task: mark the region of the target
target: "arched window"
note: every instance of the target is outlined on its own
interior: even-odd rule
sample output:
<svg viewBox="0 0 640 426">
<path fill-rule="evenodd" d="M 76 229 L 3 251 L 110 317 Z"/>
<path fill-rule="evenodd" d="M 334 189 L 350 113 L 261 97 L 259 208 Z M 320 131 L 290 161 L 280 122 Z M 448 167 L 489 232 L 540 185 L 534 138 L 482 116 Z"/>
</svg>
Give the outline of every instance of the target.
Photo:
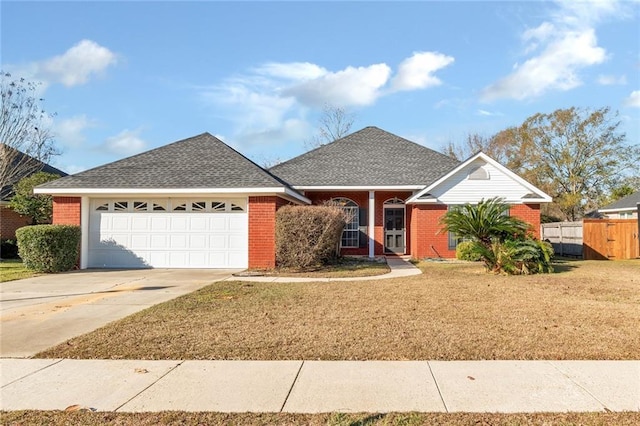
<svg viewBox="0 0 640 426">
<path fill-rule="evenodd" d="M 355 248 L 359 247 L 359 209 L 357 204 L 353 201 L 347 198 L 341 198 L 332 198 L 331 203 L 343 209 L 348 217 L 348 221 L 343 231 L 341 241 L 341 247 L 348 248 Z"/>
</svg>

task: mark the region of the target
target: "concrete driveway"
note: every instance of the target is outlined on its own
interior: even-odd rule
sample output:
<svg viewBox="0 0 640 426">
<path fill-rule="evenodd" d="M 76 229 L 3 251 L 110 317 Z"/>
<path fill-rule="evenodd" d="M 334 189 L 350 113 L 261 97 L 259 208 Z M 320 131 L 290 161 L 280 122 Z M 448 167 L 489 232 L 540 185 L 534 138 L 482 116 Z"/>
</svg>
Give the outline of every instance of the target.
<svg viewBox="0 0 640 426">
<path fill-rule="evenodd" d="M 146 269 L 142 270 L 86 270 L 67 273 L 45 275 L 33 278 L 7 282 L 0 284 L 0 357 L 30 357 L 38 352 L 146 308 L 196 290 L 216 281 L 225 279 L 238 270 L 192 269 Z"/>
</svg>

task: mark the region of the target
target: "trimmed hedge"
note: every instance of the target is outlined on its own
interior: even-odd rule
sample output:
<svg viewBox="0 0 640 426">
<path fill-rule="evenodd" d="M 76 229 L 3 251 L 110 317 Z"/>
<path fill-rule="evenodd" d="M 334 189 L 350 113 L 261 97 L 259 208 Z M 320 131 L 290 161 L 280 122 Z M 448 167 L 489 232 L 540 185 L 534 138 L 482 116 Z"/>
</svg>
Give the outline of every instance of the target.
<svg viewBox="0 0 640 426">
<path fill-rule="evenodd" d="M 276 262 L 278 266 L 305 269 L 319 266 L 327 263 L 336 258 L 343 230 L 346 223 L 346 213 L 338 207 L 320 206 L 284 206 L 276 212 Z"/>
<path fill-rule="evenodd" d="M 78 259 L 81 232 L 79 226 L 63 225 L 36 225 L 19 228 L 16 232 L 19 254 L 25 267 L 38 272 L 61 272 L 73 269 Z"/>
</svg>

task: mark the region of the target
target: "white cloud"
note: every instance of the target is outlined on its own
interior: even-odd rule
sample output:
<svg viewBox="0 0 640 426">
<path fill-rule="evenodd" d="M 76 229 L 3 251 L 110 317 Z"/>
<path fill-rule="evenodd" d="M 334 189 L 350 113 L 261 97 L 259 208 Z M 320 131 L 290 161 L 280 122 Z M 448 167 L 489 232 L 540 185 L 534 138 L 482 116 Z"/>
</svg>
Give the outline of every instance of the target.
<svg viewBox="0 0 640 426">
<path fill-rule="evenodd" d="M 578 72 L 582 68 L 604 62 L 606 58 L 606 50 L 598 46 L 594 29 L 580 31 L 567 31 L 550 43 L 546 47 L 540 54 L 529 59 L 521 65 L 515 64 L 513 73 L 499 80 L 485 89 L 482 95 L 483 100 L 489 101 L 502 98 L 509 98 L 521 100 L 540 96 L 550 90 L 570 90 L 582 84 Z"/>
<path fill-rule="evenodd" d="M 318 110 L 326 105 L 349 108 L 371 105 L 384 96 L 399 90 L 418 90 L 441 84 L 435 72 L 453 62 L 453 58 L 437 52 L 418 52 L 401 62 L 395 77 L 391 79 L 393 71 L 385 62 L 363 66 L 348 66 L 335 72 L 316 64 L 305 62 L 292 62 L 286 63 L 270 62 L 251 68 L 247 73 L 230 77 L 216 85 L 195 88 L 200 91 L 203 100 L 214 108 L 214 114 L 233 122 L 235 127 L 230 139 L 244 145 L 261 145 L 267 134 L 275 143 L 294 140 L 301 141 L 308 138 L 313 126 L 307 122 L 306 117 L 310 110 Z"/>
<path fill-rule="evenodd" d="M 599 75 L 597 79 L 597 82 L 602 85 L 623 85 L 627 84 L 627 82 L 626 75 L 617 76 L 613 75 Z"/>
<path fill-rule="evenodd" d="M 561 0 L 556 3 L 557 7 L 548 20 L 536 27 L 525 30 L 522 35 L 524 45 L 523 54 L 529 57 L 521 64 L 515 64 L 512 73 L 498 80 L 484 89 L 481 94 L 482 101 L 490 101 L 503 98 L 522 100 L 538 97 L 550 91 L 566 91 L 582 85 L 580 74 L 583 69 L 602 63 L 608 59 L 606 50 L 598 44 L 595 27 L 605 19 L 613 16 L 618 19 L 628 15 L 630 8 L 622 2 L 614 0 L 588 1 Z"/>
<path fill-rule="evenodd" d="M 263 65 L 255 69 L 256 73 L 273 77 L 281 78 L 298 81 L 304 81 L 321 77 L 329 73 L 326 69 L 314 64 L 306 62 L 280 63 L 271 62 Z"/>
<path fill-rule="evenodd" d="M 394 90 L 409 90 L 422 89 L 442 84 L 441 80 L 432 74 L 454 62 L 454 58 L 437 52 L 414 52 L 413 56 L 402 61 L 398 68 L 398 72 L 392 81 L 392 86 Z"/>
<path fill-rule="evenodd" d="M 88 81 L 91 76 L 102 73 L 106 69 L 117 62 L 116 55 L 108 49 L 90 40 L 82 40 L 64 53 L 39 64 L 38 74 L 46 80 L 51 81 L 59 82 L 69 87 L 84 84 Z"/>
<path fill-rule="evenodd" d="M 86 84 L 93 77 L 101 74 L 109 67 L 117 64 L 117 57 L 115 53 L 91 40 L 82 40 L 62 54 L 41 61 L 17 65 L 8 65 L 7 69 L 19 76 L 28 78 L 42 83 L 41 90 L 54 83 L 60 83 L 68 87 Z"/>
<path fill-rule="evenodd" d="M 502 116 L 505 114 L 498 112 L 493 112 L 486 110 L 482 109 L 478 109 L 476 113 L 477 115 L 490 117 L 495 116 Z"/>
<path fill-rule="evenodd" d="M 625 106 L 630 107 L 640 108 L 640 90 L 635 90 L 637 91 L 634 91 L 625 99 L 624 104 Z"/>
<path fill-rule="evenodd" d="M 125 129 L 117 135 L 107 138 L 102 144 L 98 146 L 98 149 L 109 153 L 124 157 L 141 152 L 146 148 L 147 144 L 139 135 L 142 129 L 132 130 Z"/>
<path fill-rule="evenodd" d="M 64 145 L 69 146 L 77 147 L 81 145 L 85 142 L 86 136 L 82 133 L 87 129 L 95 126 L 95 121 L 87 118 L 85 115 L 80 115 L 69 118 L 55 121 L 53 128 L 56 138 L 60 142 Z"/>
<path fill-rule="evenodd" d="M 363 67 L 348 67 L 343 70 L 333 73 L 327 73 L 317 78 L 300 83 L 283 91 L 284 95 L 293 96 L 302 104 L 314 107 L 322 107 L 325 103 L 342 107 L 372 105 L 381 94 L 380 90 L 388 82 L 391 72 L 389 65 L 382 63 Z"/>
</svg>

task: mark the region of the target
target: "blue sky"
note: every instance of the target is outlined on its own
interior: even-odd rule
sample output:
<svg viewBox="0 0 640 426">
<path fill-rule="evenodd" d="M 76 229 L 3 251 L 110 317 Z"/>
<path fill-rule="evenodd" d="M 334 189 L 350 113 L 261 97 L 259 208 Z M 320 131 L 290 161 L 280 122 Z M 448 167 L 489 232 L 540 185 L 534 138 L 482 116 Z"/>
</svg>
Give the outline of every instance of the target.
<svg viewBox="0 0 640 426">
<path fill-rule="evenodd" d="M 70 174 L 207 131 L 256 161 L 290 158 L 305 151 L 305 143 L 314 133 L 323 104 L 342 106 L 356 115 L 353 131 L 371 124 L 435 149 L 473 133 L 489 136 L 538 112 L 545 113 L 572 106 L 595 108 L 606 106 L 618 111 L 629 143 L 640 143 L 640 5 L 639 1 L 560 2 L 152 2 L 1 2 L 1 69 L 40 82 L 45 110 L 57 113 L 50 123 L 63 154 L 51 162 Z"/>
</svg>

